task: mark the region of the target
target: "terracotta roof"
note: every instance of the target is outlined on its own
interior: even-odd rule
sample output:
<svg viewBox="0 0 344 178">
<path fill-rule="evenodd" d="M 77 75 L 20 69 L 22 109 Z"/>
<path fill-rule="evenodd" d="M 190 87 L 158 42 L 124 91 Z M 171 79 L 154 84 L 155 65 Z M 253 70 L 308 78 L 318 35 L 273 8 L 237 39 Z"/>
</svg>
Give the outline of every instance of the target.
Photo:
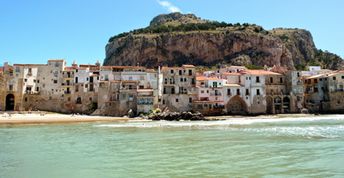
<svg viewBox="0 0 344 178">
<path fill-rule="evenodd" d="M 239 72 L 242 74 L 246 74 L 255 75 L 283 75 L 281 74 L 269 71 L 263 70 L 244 70 Z"/>
<path fill-rule="evenodd" d="M 15 64 L 12 66 L 25 66 L 23 67 L 27 66 L 34 67 L 43 66 L 47 66 L 47 64 Z"/>
<path fill-rule="evenodd" d="M 222 73 L 222 75 L 227 75 L 238 76 L 242 74 L 238 73 L 234 73 L 224 72 L 226 73 Z"/>
<path fill-rule="evenodd" d="M 73 66 L 71 67 L 65 67 L 65 70 L 73 70 L 77 68 Z"/>
<path fill-rule="evenodd" d="M 94 68 L 100 68 L 100 66 L 87 64 L 83 64 L 79 65 L 79 67 L 83 67 Z"/>
</svg>

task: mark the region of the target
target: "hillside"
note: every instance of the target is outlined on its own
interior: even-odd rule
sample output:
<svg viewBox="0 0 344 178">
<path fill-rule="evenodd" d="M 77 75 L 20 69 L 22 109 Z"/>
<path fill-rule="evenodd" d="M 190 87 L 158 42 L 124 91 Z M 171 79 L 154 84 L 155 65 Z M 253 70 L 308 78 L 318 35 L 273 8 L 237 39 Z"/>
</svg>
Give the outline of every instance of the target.
<svg viewBox="0 0 344 178">
<path fill-rule="evenodd" d="M 290 69 L 303 69 L 308 65 L 320 65 L 325 68 L 336 69 L 344 67 L 343 60 L 337 55 L 319 50 L 315 46 L 310 32 L 302 29 L 286 29 L 278 28 L 268 31 L 260 26 L 253 24 L 235 24 L 206 20 L 199 18 L 192 14 L 171 13 L 153 18 L 148 27 L 119 34 L 110 38 L 106 48 L 106 58 L 103 65 L 140 65 L 154 67 L 161 65 L 178 66 L 186 63 L 191 64 L 208 66 L 212 66 L 220 64 L 226 64 L 252 66 L 274 66 L 272 65 L 284 66 Z"/>
</svg>

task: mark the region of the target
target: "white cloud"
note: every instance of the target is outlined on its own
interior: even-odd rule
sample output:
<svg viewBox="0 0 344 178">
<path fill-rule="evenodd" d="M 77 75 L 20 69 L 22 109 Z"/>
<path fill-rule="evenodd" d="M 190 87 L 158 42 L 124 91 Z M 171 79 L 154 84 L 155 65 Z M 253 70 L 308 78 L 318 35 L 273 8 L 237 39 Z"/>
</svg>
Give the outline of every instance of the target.
<svg viewBox="0 0 344 178">
<path fill-rule="evenodd" d="M 160 4 L 159 5 L 165 8 L 170 12 L 181 12 L 181 9 L 174 5 L 170 2 L 168 1 L 158 0 L 156 1 Z"/>
</svg>

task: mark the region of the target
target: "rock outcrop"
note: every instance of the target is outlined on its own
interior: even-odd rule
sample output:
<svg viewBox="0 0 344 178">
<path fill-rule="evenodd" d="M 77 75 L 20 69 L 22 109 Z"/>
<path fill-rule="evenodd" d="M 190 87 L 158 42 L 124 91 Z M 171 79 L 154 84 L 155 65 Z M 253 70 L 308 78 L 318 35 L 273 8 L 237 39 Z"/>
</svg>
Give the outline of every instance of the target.
<svg viewBox="0 0 344 178">
<path fill-rule="evenodd" d="M 223 22 L 210 21 L 201 19 L 191 14 L 184 15 L 179 13 L 173 13 L 166 15 L 160 15 L 154 18 L 147 28 L 139 29 L 126 33 L 120 34 L 111 38 L 106 46 L 106 58 L 103 65 L 140 65 L 154 67 L 161 65 L 175 66 L 188 63 L 189 64 L 211 66 L 219 64 L 245 65 L 252 66 L 282 66 L 292 69 L 297 68 L 301 69 L 310 64 L 317 64 L 327 68 L 336 69 L 343 67 L 343 61 L 340 57 L 330 53 L 318 50 L 315 46 L 310 32 L 300 29 L 284 29 L 280 28 L 267 31 L 260 26 L 249 24 L 230 24 Z"/>
<path fill-rule="evenodd" d="M 208 120 L 200 113 L 182 112 L 162 112 L 164 113 L 159 113 L 153 114 L 147 117 L 146 119 L 158 121 L 158 120 L 175 121 L 187 120 L 190 121 L 201 121 Z"/>
</svg>

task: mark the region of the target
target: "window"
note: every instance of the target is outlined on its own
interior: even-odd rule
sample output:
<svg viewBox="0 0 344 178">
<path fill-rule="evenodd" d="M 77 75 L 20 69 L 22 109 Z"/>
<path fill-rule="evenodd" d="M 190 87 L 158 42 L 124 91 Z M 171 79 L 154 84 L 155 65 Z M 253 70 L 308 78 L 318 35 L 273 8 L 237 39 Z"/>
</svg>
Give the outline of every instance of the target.
<svg viewBox="0 0 344 178">
<path fill-rule="evenodd" d="M 192 74 L 192 70 L 189 70 L 189 76 L 193 75 Z"/>
<path fill-rule="evenodd" d="M 171 94 L 175 94 L 175 88 L 171 88 Z"/>
<path fill-rule="evenodd" d="M 78 77 L 75 77 L 75 83 L 78 83 Z"/>
<path fill-rule="evenodd" d="M 249 95 L 249 89 L 246 89 L 245 95 Z"/>
<path fill-rule="evenodd" d="M 260 83 L 260 79 L 258 75 L 256 78 L 256 83 Z"/>
<path fill-rule="evenodd" d="M 81 99 L 81 97 L 78 97 L 76 101 L 76 104 L 82 104 Z"/>
<path fill-rule="evenodd" d="M 314 92 L 317 93 L 318 92 L 318 88 L 316 87 L 314 87 Z"/>
<path fill-rule="evenodd" d="M 270 83 L 273 83 L 273 77 L 270 77 Z"/>
<path fill-rule="evenodd" d="M 195 79 L 193 77 L 191 83 L 193 86 L 195 83 Z"/>
<path fill-rule="evenodd" d="M 27 82 L 27 79 L 24 79 L 24 82 Z"/>
<path fill-rule="evenodd" d="M 52 81 L 55 83 L 53 84 L 57 84 L 57 80 Z"/>
<path fill-rule="evenodd" d="M 174 100 L 177 102 L 179 102 L 179 99 L 177 98 Z"/>
<path fill-rule="evenodd" d="M 9 91 L 13 91 L 13 85 L 11 83 L 9 86 Z"/>
<path fill-rule="evenodd" d="M 39 92 L 39 87 L 36 87 L 36 91 Z"/>
<path fill-rule="evenodd" d="M 240 95 L 240 89 L 237 89 L 237 95 Z"/>
<path fill-rule="evenodd" d="M 336 80 L 336 77 L 333 77 L 333 80 Z"/>
<path fill-rule="evenodd" d="M 280 78 L 280 83 L 283 83 L 283 78 Z"/>
<path fill-rule="evenodd" d="M 231 89 L 227 89 L 227 95 L 231 95 Z"/>
<path fill-rule="evenodd" d="M 192 98 L 190 97 L 189 99 L 189 103 L 192 103 Z"/>
<path fill-rule="evenodd" d="M 260 95 L 260 91 L 261 90 L 257 89 L 257 95 Z"/>
<path fill-rule="evenodd" d="M 204 92 L 204 90 L 201 90 L 202 95 Z"/>
<path fill-rule="evenodd" d="M 27 85 L 26 90 L 27 92 L 31 92 L 32 90 L 32 88 L 28 86 Z"/>
<path fill-rule="evenodd" d="M 182 70 L 179 70 L 179 75 L 182 75 Z"/>
<path fill-rule="evenodd" d="M 170 70 L 170 73 L 173 74 L 175 72 L 172 70 Z"/>
</svg>

